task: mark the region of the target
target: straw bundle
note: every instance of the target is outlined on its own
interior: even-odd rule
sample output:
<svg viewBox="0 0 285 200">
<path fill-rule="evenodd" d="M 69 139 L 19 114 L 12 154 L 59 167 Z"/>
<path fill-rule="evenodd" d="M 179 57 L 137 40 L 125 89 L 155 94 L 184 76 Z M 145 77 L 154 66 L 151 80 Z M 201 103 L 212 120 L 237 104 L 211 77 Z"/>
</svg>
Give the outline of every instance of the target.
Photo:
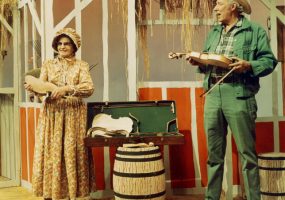
<svg viewBox="0 0 285 200">
<path fill-rule="evenodd" d="M 132 148 L 120 147 L 119 146 L 116 156 L 114 167 L 113 182 L 113 186 L 115 194 L 115 199 L 119 200 L 126 199 L 136 196 L 140 199 L 165 200 L 165 179 L 164 168 L 163 163 L 161 158 L 161 154 L 158 147 L 154 147 Z"/>
<path fill-rule="evenodd" d="M 181 40 L 183 51 L 192 51 L 193 26 L 191 26 L 191 18 L 207 18 L 211 17 L 213 6 L 213 1 L 211 0 L 161 0 L 160 3 L 164 1 L 165 15 L 165 19 L 179 19 L 183 21 L 181 29 Z M 152 18 L 152 1 L 148 0 L 138 0 L 136 5 L 137 17 L 137 21 L 139 25 L 138 28 L 138 35 L 139 45 L 142 50 L 143 56 L 144 70 L 142 80 L 144 79 L 144 74 L 146 74 L 146 79 L 149 79 L 150 75 L 150 64 L 149 57 L 150 59 L 148 48 L 147 38 L 148 32 L 147 30 L 148 26 L 143 23 L 146 19 L 148 15 L 151 20 Z M 174 30 L 178 28 L 172 25 L 167 27 L 169 29 Z M 146 12 L 149 11 L 149 13 Z"/>
<path fill-rule="evenodd" d="M 212 14 L 213 6 L 214 1 L 208 0 L 165 0 L 165 9 L 167 18 L 179 18 L 184 22 L 182 25 L 181 38 L 181 42 L 182 46 L 184 49 L 183 50 L 187 52 L 192 50 L 192 44 L 193 32 L 195 28 L 195 27 L 191 25 L 191 19 L 196 18 L 202 19 L 209 18 L 210 18 Z M 180 16 L 176 16 L 179 15 L 180 13 Z"/>
<path fill-rule="evenodd" d="M 263 154 L 259 155 L 259 159 L 258 162 L 260 170 L 260 188 L 262 196 L 262 200 L 284 200 L 285 198 L 284 193 L 285 195 L 285 178 L 284 180 L 285 174 L 285 153 L 265 153 L 267 154 Z"/>
<path fill-rule="evenodd" d="M 15 8 L 17 4 L 17 0 L 1 0 L 0 3 L 0 15 L 7 21 L 9 25 L 12 25 L 13 22 L 12 17 L 12 12 L 14 8 Z M 7 55 L 7 51 L 9 43 L 11 36 L 11 34 L 5 27 L 1 22 L 0 25 L 0 52 L 3 60 L 6 55 Z"/>
<path fill-rule="evenodd" d="M 142 50 L 143 54 L 143 61 L 144 65 L 143 78 L 145 73 L 146 74 L 146 78 L 149 79 L 150 73 L 150 66 L 149 57 L 150 57 L 148 49 L 147 38 L 148 31 L 147 30 L 147 25 L 140 25 L 138 27 L 138 36 L 139 46 Z M 151 7 L 151 1 L 147 0 L 138 0 L 136 5 L 137 21 L 140 24 L 147 18 L 147 6 Z M 151 9 L 148 10 L 150 10 L 149 14 L 151 17 Z"/>
<path fill-rule="evenodd" d="M 152 8 L 154 3 L 158 2 L 162 5 L 164 5 L 165 15 L 165 20 L 172 19 L 181 19 L 184 23 L 181 28 L 181 40 L 183 51 L 192 51 L 192 42 L 193 32 L 194 28 L 190 24 L 192 18 L 198 18 L 202 19 L 211 17 L 214 1 L 210 0 L 158 0 L 154 1 L 150 0 L 136 0 L 136 16 L 138 35 L 138 39 L 139 47 L 142 51 L 143 57 L 144 68 L 142 76 L 142 82 L 145 78 L 148 80 L 150 76 L 150 56 L 148 46 L 148 28 L 150 27 L 152 31 L 152 25 L 147 25 L 145 22 L 147 18 L 153 20 L 152 13 Z M 120 10 L 122 14 L 124 32 L 124 36 L 126 37 L 126 33 L 128 18 L 128 10 L 127 1 L 115 0 L 115 4 L 112 6 L 116 6 L 117 11 Z M 167 27 L 173 31 L 177 30 L 177 26 L 172 25 Z M 168 41 L 169 39 L 166 30 L 166 40 Z M 125 42 L 125 50 L 127 44 Z M 111 18 L 113 16 L 111 12 Z"/>
</svg>

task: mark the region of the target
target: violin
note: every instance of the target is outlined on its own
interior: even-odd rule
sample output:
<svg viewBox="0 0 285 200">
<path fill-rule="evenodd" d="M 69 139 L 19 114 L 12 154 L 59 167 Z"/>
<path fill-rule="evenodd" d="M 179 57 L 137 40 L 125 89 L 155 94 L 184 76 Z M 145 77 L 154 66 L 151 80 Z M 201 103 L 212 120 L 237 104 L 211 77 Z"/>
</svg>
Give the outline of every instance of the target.
<svg viewBox="0 0 285 200">
<path fill-rule="evenodd" d="M 87 135 L 90 136 L 95 137 L 96 135 L 106 137 L 111 137 L 120 134 L 124 135 L 128 138 L 132 130 L 133 122 L 131 118 L 127 117 L 120 117 L 116 119 L 111 116 L 111 115 L 103 113 L 98 113 L 93 119 L 92 123 L 92 127 L 87 131 Z"/>
<path fill-rule="evenodd" d="M 25 78 L 25 83 L 26 83 L 32 86 L 32 88 L 33 92 L 34 92 L 41 96 L 44 95 L 45 95 L 49 92 L 51 92 L 58 87 L 52 83 L 48 82 L 45 82 L 40 79 L 30 75 L 26 75 Z"/>
<path fill-rule="evenodd" d="M 234 62 L 233 59 L 227 57 L 223 55 L 214 54 L 210 53 L 202 53 L 193 51 L 189 53 L 185 53 L 171 52 L 167 56 L 171 59 L 178 59 L 184 57 L 182 56 L 187 56 L 187 59 L 191 59 L 201 64 L 206 65 L 211 65 L 224 68 L 226 69 L 230 69 L 232 68 L 228 66 Z"/>
<path fill-rule="evenodd" d="M 227 57 L 223 55 L 195 52 L 193 51 L 189 53 L 178 53 L 170 52 L 167 56 L 171 59 L 177 59 L 187 55 L 187 59 L 192 59 L 197 62 L 204 65 L 211 65 L 223 68 L 229 70 L 223 77 L 208 90 L 201 94 L 200 97 L 206 96 L 209 93 L 218 85 L 228 76 L 235 70 L 238 68 L 228 66 L 237 60 L 233 59 Z"/>
</svg>

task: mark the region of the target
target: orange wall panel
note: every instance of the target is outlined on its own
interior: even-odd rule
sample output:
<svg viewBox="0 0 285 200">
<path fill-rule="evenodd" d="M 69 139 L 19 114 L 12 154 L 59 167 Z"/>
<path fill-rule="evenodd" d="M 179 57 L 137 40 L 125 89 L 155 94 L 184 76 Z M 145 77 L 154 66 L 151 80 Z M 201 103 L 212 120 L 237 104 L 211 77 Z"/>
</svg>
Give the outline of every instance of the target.
<svg viewBox="0 0 285 200">
<path fill-rule="evenodd" d="M 190 88 L 167 88 L 167 99 L 176 101 L 176 106 L 179 132 L 184 134 L 185 141 L 185 145 L 180 145 L 170 146 L 170 158 L 169 156 L 172 184 L 172 188 L 188 188 L 195 187 L 195 174 L 193 153 L 193 149 L 191 127 L 191 109 L 190 92 Z"/>
<path fill-rule="evenodd" d="M 281 121 L 283 122 L 279 122 L 279 136 L 280 146 L 280 150 L 281 152 L 285 152 L 285 121 Z"/>
<path fill-rule="evenodd" d="M 21 147 L 21 176 L 22 180 L 28 181 L 28 166 L 27 161 L 28 163 L 27 156 L 27 149 L 28 151 L 27 144 L 27 140 L 26 123 L 26 108 L 20 108 L 20 129 Z"/>
<path fill-rule="evenodd" d="M 105 175 L 104 164 L 104 147 L 94 147 L 96 148 L 92 148 L 93 164 L 94 162 L 95 173 L 96 189 L 99 190 L 104 190 L 105 188 L 105 180 L 104 173 Z"/>
<path fill-rule="evenodd" d="M 256 149 L 257 153 L 273 152 L 274 150 L 274 145 L 273 122 L 257 122 L 256 125 Z"/>
<path fill-rule="evenodd" d="M 40 112 L 40 108 L 35 108 L 36 110 L 36 127 L 38 124 L 38 120 Z"/>
<path fill-rule="evenodd" d="M 140 101 L 149 100 L 155 101 L 156 100 L 161 100 L 162 98 L 162 93 L 161 88 L 140 88 L 139 91 L 139 99 Z"/>
<path fill-rule="evenodd" d="M 199 159 L 201 175 L 201 184 L 204 188 L 207 184 L 207 159 L 208 155 L 207 150 L 207 143 L 206 134 L 204 128 L 204 116 L 203 118 L 204 112 L 204 103 L 205 99 L 199 96 L 205 91 L 201 88 L 197 88 L 196 90 L 195 88 L 196 113 L 197 127 L 198 143 Z"/>
<path fill-rule="evenodd" d="M 34 149 L 35 143 L 35 108 L 28 108 L 28 131 L 29 135 L 28 136 L 29 158 L 29 169 L 30 175 L 29 180 L 32 180 L 32 176 L 33 170 L 32 172 L 33 166 L 32 168 L 33 164 Z"/>
<path fill-rule="evenodd" d="M 237 147 L 235 143 L 233 136 L 232 138 L 232 162 L 233 178 L 233 185 L 238 185 L 240 183 L 239 178 L 239 165 L 238 167 L 239 163 L 238 154 Z"/>
<path fill-rule="evenodd" d="M 109 150 L 110 167 L 110 172 L 111 176 L 113 174 L 114 164 L 115 157 L 116 153 L 116 149 L 118 148 L 114 147 L 110 147 Z M 110 184 L 112 188 L 113 185 L 113 178 L 111 178 L 111 182 Z"/>
</svg>

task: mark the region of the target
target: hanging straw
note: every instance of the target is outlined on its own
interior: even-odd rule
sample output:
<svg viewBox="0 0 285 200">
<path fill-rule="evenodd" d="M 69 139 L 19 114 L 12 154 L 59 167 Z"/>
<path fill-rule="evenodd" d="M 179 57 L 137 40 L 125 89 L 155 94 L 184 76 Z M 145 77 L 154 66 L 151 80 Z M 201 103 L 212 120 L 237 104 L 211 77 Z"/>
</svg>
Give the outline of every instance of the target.
<svg viewBox="0 0 285 200">
<path fill-rule="evenodd" d="M 0 14 L 7 22 L 11 27 L 13 23 L 12 13 L 13 9 L 17 6 L 17 0 L 1 0 L 0 3 Z M 0 23 L 0 52 L 3 60 L 6 55 L 7 55 L 7 51 L 11 36 L 11 34 L 1 22 Z"/>
</svg>

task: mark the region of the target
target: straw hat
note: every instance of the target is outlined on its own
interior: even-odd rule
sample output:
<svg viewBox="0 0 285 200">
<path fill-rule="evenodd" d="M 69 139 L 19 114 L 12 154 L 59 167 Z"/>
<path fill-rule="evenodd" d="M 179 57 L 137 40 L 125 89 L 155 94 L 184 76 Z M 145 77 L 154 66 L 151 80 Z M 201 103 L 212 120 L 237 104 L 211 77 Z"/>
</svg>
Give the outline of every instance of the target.
<svg viewBox="0 0 285 200">
<path fill-rule="evenodd" d="M 251 14 L 251 7 L 248 1 L 246 0 L 235 0 L 233 1 L 237 3 L 243 8 L 243 12 L 247 14 Z"/>
<path fill-rule="evenodd" d="M 56 33 L 56 34 L 53 40 L 52 45 L 53 48 L 56 52 L 57 50 L 57 44 L 59 40 L 62 36 L 68 36 L 74 44 L 76 48 L 75 51 L 76 53 L 77 49 L 81 46 L 81 41 L 80 37 L 76 32 L 74 29 L 70 28 L 64 28 L 62 29 Z"/>
</svg>

